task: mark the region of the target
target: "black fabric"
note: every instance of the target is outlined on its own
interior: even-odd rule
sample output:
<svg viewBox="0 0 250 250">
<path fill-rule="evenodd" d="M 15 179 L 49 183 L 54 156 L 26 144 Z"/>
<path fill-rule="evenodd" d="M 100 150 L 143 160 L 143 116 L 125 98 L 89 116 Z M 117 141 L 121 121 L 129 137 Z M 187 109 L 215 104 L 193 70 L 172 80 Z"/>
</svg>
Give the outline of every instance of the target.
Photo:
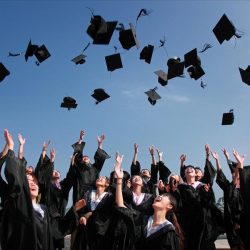
<svg viewBox="0 0 250 250">
<path fill-rule="evenodd" d="M 240 225 L 241 223 L 241 215 L 243 211 L 243 202 L 241 194 L 239 189 L 237 189 L 233 183 L 228 181 L 222 170 L 218 170 L 217 175 L 216 182 L 223 191 L 224 199 L 224 223 L 228 241 L 231 248 L 232 247 L 233 247 L 241 245 L 242 240 L 241 239 L 240 232 L 236 230 L 234 226 L 236 223 Z"/>
</svg>

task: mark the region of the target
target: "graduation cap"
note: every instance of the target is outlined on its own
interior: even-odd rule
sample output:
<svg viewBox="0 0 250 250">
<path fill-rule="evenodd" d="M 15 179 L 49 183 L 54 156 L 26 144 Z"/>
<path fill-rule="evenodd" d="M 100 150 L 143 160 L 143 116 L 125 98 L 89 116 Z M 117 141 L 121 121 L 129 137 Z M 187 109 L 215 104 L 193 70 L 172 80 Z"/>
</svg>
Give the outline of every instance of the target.
<svg viewBox="0 0 250 250">
<path fill-rule="evenodd" d="M 169 80 L 175 77 L 181 76 L 183 75 L 184 67 L 184 62 L 180 62 L 180 58 L 170 58 L 167 63 L 168 67 L 168 80 Z"/>
<path fill-rule="evenodd" d="M 236 29 L 233 24 L 224 13 L 223 15 L 213 29 L 213 32 L 217 39 L 220 44 L 222 44 L 225 40 L 229 41 L 233 36 L 236 36 L 238 38 L 242 37 L 240 35 L 236 33 Z"/>
<path fill-rule="evenodd" d="M 240 73 L 242 80 L 242 82 L 247 83 L 245 84 L 250 85 L 250 65 L 244 70 L 241 68 L 239 68 Z"/>
<path fill-rule="evenodd" d="M 71 97 L 64 97 L 63 100 L 62 104 L 61 102 L 61 107 L 64 108 L 68 108 L 69 111 L 72 107 L 73 108 L 75 109 L 76 108 L 78 104 L 77 104 L 75 99 Z"/>
<path fill-rule="evenodd" d="M 146 45 L 148 46 L 145 46 L 142 50 L 140 54 L 140 59 L 143 60 L 149 64 L 150 64 L 154 48 L 154 46 L 150 45 Z"/>
<path fill-rule="evenodd" d="M 87 33 L 93 40 L 93 44 L 101 44 L 105 45 L 109 44 L 112 36 L 117 24 L 117 21 L 107 22 L 99 15 L 94 15 L 91 19 L 90 24 L 87 29 Z"/>
<path fill-rule="evenodd" d="M 82 54 L 79 55 L 75 57 L 70 61 L 73 61 L 76 65 L 80 64 L 84 64 L 86 62 L 85 57 L 86 59 L 86 55 Z"/>
<path fill-rule="evenodd" d="M 232 125 L 234 121 L 234 116 L 233 109 L 232 109 L 227 113 L 223 113 L 222 121 L 222 125 Z"/>
<path fill-rule="evenodd" d="M 131 47 L 136 46 L 137 48 L 137 50 L 140 46 L 138 40 L 136 36 L 136 33 L 134 28 L 131 22 L 130 25 L 130 29 L 125 30 L 125 29 L 120 31 L 119 34 L 119 40 L 121 44 L 124 49 L 129 50 Z"/>
<path fill-rule="evenodd" d="M 158 70 L 154 72 L 158 77 L 158 84 L 159 82 L 162 86 L 166 86 L 168 82 L 168 74 L 166 73 L 162 70 Z"/>
<path fill-rule="evenodd" d="M 197 64 L 196 66 L 192 66 L 187 69 L 187 71 L 192 79 L 198 80 L 198 79 L 204 75 L 205 75 L 205 73 L 201 66 Z M 204 86 L 203 84 L 202 86 Z"/>
<path fill-rule="evenodd" d="M 121 59 L 120 53 L 115 53 L 117 54 L 110 55 L 105 57 L 106 63 L 106 64 L 108 71 L 113 71 L 120 68 L 124 68 L 123 67 Z"/>
<path fill-rule="evenodd" d="M 6 76 L 10 75 L 10 73 L 6 67 L 1 63 L 0 64 L 0 82 L 3 81 Z"/>
<path fill-rule="evenodd" d="M 25 59 L 27 62 L 28 58 L 28 57 L 32 57 L 37 49 L 38 49 L 39 46 L 38 45 L 34 45 L 30 42 L 32 41 L 30 40 L 27 47 L 25 54 Z"/>
<path fill-rule="evenodd" d="M 96 104 L 97 104 L 105 100 L 111 96 L 107 94 L 104 89 L 100 88 L 96 89 L 95 89 L 93 94 L 91 95 L 95 100 L 96 98 Z"/>
<path fill-rule="evenodd" d="M 43 46 L 38 47 L 34 53 L 34 54 L 37 59 L 39 63 L 41 63 L 51 56 L 45 45 L 41 45 Z"/>
<path fill-rule="evenodd" d="M 155 105 L 157 100 L 161 99 L 161 97 L 156 91 L 157 87 L 153 88 L 155 89 L 150 89 L 150 90 L 145 92 L 145 93 L 148 97 L 148 101 L 152 104 L 150 105 Z"/>
<path fill-rule="evenodd" d="M 194 66 L 197 65 L 201 65 L 201 62 L 199 56 L 197 54 L 197 49 L 195 48 L 184 55 L 185 68 L 192 65 Z"/>
</svg>

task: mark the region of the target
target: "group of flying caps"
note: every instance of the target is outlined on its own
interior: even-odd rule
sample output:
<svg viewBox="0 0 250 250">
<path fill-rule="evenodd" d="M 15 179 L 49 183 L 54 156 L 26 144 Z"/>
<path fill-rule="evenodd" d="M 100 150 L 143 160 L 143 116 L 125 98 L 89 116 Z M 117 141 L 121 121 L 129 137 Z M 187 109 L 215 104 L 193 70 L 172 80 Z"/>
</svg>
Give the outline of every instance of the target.
<svg viewBox="0 0 250 250">
<path fill-rule="evenodd" d="M 128 50 L 133 47 L 140 48 L 140 45 L 136 34 L 136 30 L 131 22 L 126 30 L 125 26 L 117 21 L 106 21 L 101 15 L 94 15 L 93 12 L 90 23 L 86 31 L 92 40 L 92 44 L 97 45 L 109 45 L 114 32 L 115 31 L 119 31 L 119 41 L 123 49 Z M 202 53 L 207 49 L 213 47 L 207 43 L 204 50 L 198 52 L 196 48 L 186 53 L 182 62 L 179 57 L 169 58 L 167 62 L 167 72 L 161 69 L 154 72 L 158 77 L 158 83 L 162 86 L 166 86 L 170 80 L 176 77 L 184 77 L 184 71 L 186 68 L 190 77 L 196 81 L 206 74 L 201 65 L 201 60 L 197 53 Z M 233 36 L 239 38 L 241 37 L 232 23 L 225 14 L 220 19 L 213 29 L 213 32 L 220 45 L 225 41 L 229 41 Z M 36 63 L 38 65 L 49 58 L 51 56 L 45 45 L 38 45 L 32 44 L 30 39 L 24 56 L 26 61 L 31 57 L 35 56 L 37 60 Z M 123 68 L 121 54 L 116 51 L 115 53 L 104 57 L 108 71 L 113 71 L 117 69 Z M 140 60 L 143 60 L 150 65 L 155 45 L 147 44 L 149 45 L 144 46 L 140 53 Z M 109 98 L 111 96 L 103 89 L 99 88 L 94 90 L 91 96 L 95 99 L 97 104 Z M 162 97 L 156 92 L 157 88 L 156 87 L 145 92 L 151 105 L 155 105 L 156 103 Z M 75 99 L 69 96 L 64 98 L 61 107 L 70 109 L 78 107 Z M 240 74 L 243 82 L 250 85 L 250 64 L 245 70 L 239 67 Z M 90 44 L 90 42 L 85 48 L 81 54 L 70 60 L 76 64 L 85 64 L 87 56 L 83 54 Z M 228 113 L 224 113 L 223 116 L 222 125 L 229 125 L 233 123 L 233 112 L 231 109 Z M 9 70 L 0 62 L 0 82 L 7 76 L 10 74 Z M 136 19 L 136 24 L 140 17 L 147 15 L 150 13 L 145 9 L 142 8 Z M 159 47 L 164 47 L 165 40 L 160 40 L 161 44 Z M 9 53 L 9 56 L 16 56 L 21 54 L 15 54 Z M 201 88 L 206 86 L 201 80 Z"/>
</svg>

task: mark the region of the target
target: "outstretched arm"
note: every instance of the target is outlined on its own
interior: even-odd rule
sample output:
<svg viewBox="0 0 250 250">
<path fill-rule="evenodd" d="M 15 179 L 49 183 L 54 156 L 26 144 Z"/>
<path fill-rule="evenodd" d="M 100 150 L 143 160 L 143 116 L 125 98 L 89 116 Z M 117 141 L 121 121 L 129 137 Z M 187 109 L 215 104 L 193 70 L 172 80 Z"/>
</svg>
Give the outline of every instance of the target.
<svg viewBox="0 0 250 250">
<path fill-rule="evenodd" d="M 217 152 L 212 152 L 211 150 L 212 157 L 215 159 L 216 163 L 216 167 L 218 172 L 221 170 L 221 166 L 219 160 L 219 156 Z"/>
<path fill-rule="evenodd" d="M 138 144 L 134 143 L 134 151 L 133 162 L 132 160 L 133 165 L 136 165 L 136 163 L 138 159 Z"/>
<path fill-rule="evenodd" d="M 47 143 L 46 140 L 43 144 L 42 151 L 42 159 L 44 159 L 45 158 L 47 149 L 50 143 L 50 139 Z"/>
<path fill-rule="evenodd" d="M 103 147 L 103 142 L 105 138 L 105 136 L 103 133 L 100 137 L 99 135 L 97 139 L 98 143 L 98 148 L 102 149 Z"/>
<path fill-rule="evenodd" d="M 207 144 L 205 145 L 206 159 L 209 160 L 210 154 L 210 150 L 211 152 L 209 144 Z"/>
<path fill-rule="evenodd" d="M 155 148 L 152 144 L 149 149 L 152 160 L 152 165 L 156 165 L 155 154 Z"/>
<path fill-rule="evenodd" d="M 0 155 L 0 158 L 4 157 L 7 153 L 8 151 L 8 145 L 6 142 L 5 145 Z M 7 129 L 4 129 L 4 135 L 6 141 L 6 138 L 8 131 Z"/>
<path fill-rule="evenodd" d="M 20 160 L 23 159 L 23 154 L 25 141 L 25 137 L 24 139 L 21 134 L 18 134 L 19 148 L 18 153 L 18 157 Z"/>
<path fill-rule="evenodd" d="M 185 180 L 185 167 L 186 155 L 184 154 L 183 153 L 180 157 L 180 175 L 183 180 Z"/>
<path fill-rule="evenodd" d="M 123 199 L 122 190 L 122 184 L 123 176 L 124 174 L 122 169 L 121 166 L 123 158 L 124 157 L 117 152 L 116 155 L 116 160 L 114 170 L 114 176 L 116 179 L 116 194 L 115 198 L 117 206 L 120 207 L 125 207 Z"/>
</svg>

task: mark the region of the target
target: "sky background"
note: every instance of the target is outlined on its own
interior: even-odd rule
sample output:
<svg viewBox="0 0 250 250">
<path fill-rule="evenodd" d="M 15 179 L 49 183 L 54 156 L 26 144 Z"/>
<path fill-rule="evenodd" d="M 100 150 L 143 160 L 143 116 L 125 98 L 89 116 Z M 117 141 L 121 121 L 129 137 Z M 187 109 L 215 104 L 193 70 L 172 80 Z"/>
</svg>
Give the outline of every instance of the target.
<svg viewBox="0 0 250 250">
<path fill-rule="evenodd" d="M 106 161 L 102 171 L 102 175 L 108 175 L 113 170 L 115 151 L 124 154 L 123 169 L 129 170 L 133 155 L 133 143 L 139 144 L 139 157 L 142 167 L 150 167 L 149 145 L 154 145 L 164 152 L 164 160 L 171 171 L 179 173 L 179 156 L 184 152 L 187 156 L 186 163 L 203 167 L 205 162 L 205 143 L 210 144 L 212 150 L 219 152 L 222 166 L 227 176 L 231 179 L 227 165 L 221 149 L 225 147 L 230 151 L 232 158 L 232 148 L 236 149 L 242 154 L 250 155 L 249 104 L 250 89 L 248 85 L 242 83 L 238 67 L 245 69 L 250 63 L 250 2 L 243 1 L 108 1 L 0 1 L 0 60 L 11 73 L 0 84 L 0 130 L 2 134 L 0 138 L 0 148 L 4 147 L 3 129 L 8 128 L 15 140 L 15 150 L 18 146 L 17 134 L 21 133 L 26 139 L 24 154 L 29 164 L 35 166 L 41 152 L 43 141 L 51 139 L 51 145 L 57 152 L 55 166 L 64 177 L 67 171 L 72 151 L 71 145 L 78 139 L 80 130 L 85 130 L 86 152 L 92 160 L 97 146 L 97 136 L 105 133 L 104 149 L 113 157 Z M 139 18 L 136 31 L 141 46 L 138 50 L 134 47 L 127 51 L 121 48 L 118 38 L 119 33 L 115 31 L 109 45 L 92 45 L 85 51 L 86 63 L 82 65 L 76 65 L 70 60 L 80 54 L 85 46 L 92 41 L 86 32 L 91 18 L 91 13 L 86 7 L 93 9 L 95 15 L 100 15 L 107 21 L 120 21 L 127 29 L 129 23 L 135 24 L 137 15 L 142 8 L 152 10 L 151 15 Z M 203 89 L 200 85 L 200 80 L 195 81 L 185 72 L 185 78 L 177 78 L 170 80 L 167 86 L 163 87 L 158 83 L 154 71 L 161 69 L 167 71 L 167 59 L 178 55 L 183 60 L 184 54 L 195 48 L 201 50 L 205 42 L 214 46 L 200 55 L 203 69 L 206 73 L 202 81 L 208 85 Z M 220 45 L 211 30 L 225 13 L 239 31 L 245 32 L 241 39 L 233 38 Z M 34 57 L 25 62 L 24 53 L 30 40 L 37 45 L 45 44 L 52 56 L 37 67 Z M 123 68 L 108 73 L 104 57 L 115 53 L 114 46 L 118 47 L 122 58 Z M 111 97 L 97 106 L 91 95 L 95 88 L 104 88 Z M 149 44 L 156 46 L 150 65 L 139 59 L 142 48 Z M 155 87 L 162 98 L 153 107 L 148 101 L 144 92 Z M 64 96 L 74 97 L 78 104 L 77 109 L 67 110 L 59 107 Z M 234 108 L 235 122 L 230 126 L 221 126 L 222 114 Z M 166 39 L 165 46 L 168 56 L 163 48 L 159 49 L 160 41 L 165 35 Z M 222 192 L 215 183 L 214 188 L 217 198 L 221 196 Z M 8 52 L 23 53 L 18 57 L 8 57 Z M 247 157 L 246 164 L 250 164 Z"/>
</svg>

